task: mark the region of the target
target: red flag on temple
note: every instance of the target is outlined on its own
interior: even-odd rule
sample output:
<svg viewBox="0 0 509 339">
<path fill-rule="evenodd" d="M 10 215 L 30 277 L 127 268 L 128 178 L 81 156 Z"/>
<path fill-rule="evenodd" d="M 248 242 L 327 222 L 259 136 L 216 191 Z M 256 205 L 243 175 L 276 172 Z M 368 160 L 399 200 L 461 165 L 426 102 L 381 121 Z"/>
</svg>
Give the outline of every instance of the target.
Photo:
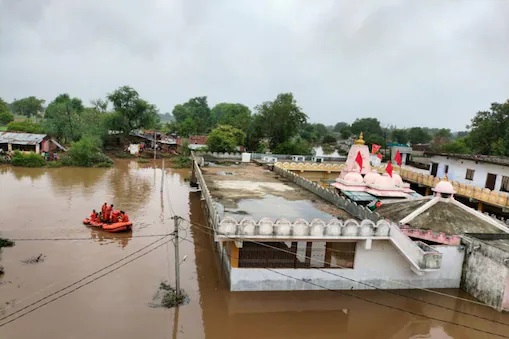
<svg viewBox="0 0 509 339">
<path fill-rule="evenodd" d="M 363 166 L 362 168 L 363 162 L 362 156 L 360 152 L 361 151 L 358 151 L 355 161 L 359 166 L 362 171 Z"/>
<path fill-rule="evenodd" d="M 379 149 L 380 151 L 381 146 L 376 144 L 372 144 L 372 154 L 376 154 L 378 151 Z"/>
<path fill-rule="evenodd" d="M 402 162 L 402 157 L 398 149 L 397 151 L 394 159 L 398 165 L 399 166 L 401 166 Z"/>
<path fill-rule="evenodd" d="M 392 163 L 389 161 L 386 167 L 386 171 L 392 179 L 392 174 L 393 170 Z"/>
</svg>

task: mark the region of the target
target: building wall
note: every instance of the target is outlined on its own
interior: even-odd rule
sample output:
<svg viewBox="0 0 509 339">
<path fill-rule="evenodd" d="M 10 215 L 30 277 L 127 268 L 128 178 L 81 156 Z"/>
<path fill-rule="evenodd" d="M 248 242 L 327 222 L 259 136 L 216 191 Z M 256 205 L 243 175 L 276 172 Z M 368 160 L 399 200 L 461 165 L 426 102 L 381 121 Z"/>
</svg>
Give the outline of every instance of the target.
<svg viewBox="0 0 509 339">
<path fill-rule="evenodd" d="M 440 270 L 425 273 L 421 277 L 410 270 L 409 264 L 389 241 L 385 240 L 373 241 L 371 250 L 366 250 L 364 241 L 357 242 L 354 269 L 274 269 L 230 268 L 230 286 L 232 291 L 290 290 L 317 290 L 325 288 L 337 290 L 362 289 L 370 289 L 374 288 L 361 283 L 369 284 L 384 289 L 404 289 L 413 288 L 409 285 L 421 288 L 459 288 L 461 279 L 461 272 L 464 254 L 457 246 L 434 246 L 437 250 L 443 253 L 442 266 Z M 343 276 L 347 279 L 336 276 Z"/>
<path fill-rule="evenodd" d="M 431 159 L 432 163 L 439 163 L 437 175 L 441 179 L 445 173 L 445 165 L 449 166 L 447 177 L 448 176 L 449 180 L 456 181 L 462 183 L 469 184 L 484 188 L 486 183 L 487 175 L 489 173 L 497 174 L 495 186 L 495 190 L 500 190 L 502 180 L 502 176 L 509 176 L 509 166 L 504 166 L 479 162 L 476 165 L 476 161 L 448 158 L 444 156 L 433 156 Z M 467 168 L 475 170 L 473 180 L 466 180 L 465 177 Z M 431 174 L 431 165 L 429 173 Z"/>
<path fill-rule="evenodd" d="M 502 260 L 507 256 L 507 253 L 478 241 L 473 240 L 466 252 L 461 285 L 465 291 L 481 301 L 499 310 L 504 309 L 509 312 L 509 294 L 509 287 L 509 268 L 503 264 Z M 474 249 L 478 245 L 482 246 L 478 250 Z"/>
</svg>

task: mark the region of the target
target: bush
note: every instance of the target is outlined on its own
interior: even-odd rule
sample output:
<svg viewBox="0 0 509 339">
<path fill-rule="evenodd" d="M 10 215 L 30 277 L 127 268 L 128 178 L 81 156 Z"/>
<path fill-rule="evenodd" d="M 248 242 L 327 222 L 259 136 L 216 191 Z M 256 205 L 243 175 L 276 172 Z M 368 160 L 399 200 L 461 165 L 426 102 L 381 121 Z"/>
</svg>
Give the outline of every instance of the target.
<svg viewBox="0 0 509 339">
<path fill-rule="evenodd" d="M 174 165 L 175 168 L 187 168 L 191 167 L 191 158 L 189 157 L 183 156 L 179 156 L 175 158 Z"/>
<path fill-rule="evenodd" d="M 27 120 L 25 121 L 13 121 L 7 124 L 7 131 L 17 132 L 34 133 L 43 133 L 44 131 L 43 127 L 39 124 Z"/>
<path fill-rule="evenodd" d="M 12 113 L 5 111 L 4 112 L 0 112 L 0 124 L 6 125 L 7 124 L 13 121 L 14 121 L 14 116 Z"/>
<path fill-rule="evenodd" d="M 8 239 L 2 238 L 0 238 L 0 248 L 5 247 L 11 247 L 15 245 L 16 244 L 12 241 Z"/>
<path fill-rule="evenodd" d="M 15 151 L 12 157 L 12 162 L 11 160 L 12 165 L 16 166 L 29 167 L 42 167 L 46 165 L 46 162 L 42 156 L 38 154 L 34 153 L 22 153 L 18 151 Z"/>
<path fill-rule="evenodd" d="M 280 144 L 276 147 L 273 153 L 277 154 L 300 155 L 312 155 L 312 149 L 309 143 L 302 139 L 297 139 L 293 141 L 287 141 Z"/>
<path fill-rule="evenodd" d="M 69 157 L 64 160 L 64 164 L 69 165 L 75 166 L 90 167 L 101 164 L 101 167 L 104 167 L 107 162 L 110 166 L 113 162 L 108 156 L 101 152 L 101 142 L 98 137 L 90 136 L 84 136 L 79 141 L 71 143 L 71 147 L 68 153 Z"/>
</svg>

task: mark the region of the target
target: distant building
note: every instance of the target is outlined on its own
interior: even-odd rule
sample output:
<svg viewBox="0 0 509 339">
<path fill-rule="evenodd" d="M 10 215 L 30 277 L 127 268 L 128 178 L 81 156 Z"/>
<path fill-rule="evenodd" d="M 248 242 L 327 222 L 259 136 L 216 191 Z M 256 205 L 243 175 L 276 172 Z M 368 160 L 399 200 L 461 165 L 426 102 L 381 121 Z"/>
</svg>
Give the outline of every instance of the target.
<svg viewBox="0 0 509 339">
<path fill-rule="evenodd" d="M 17 150 L 25 152 L 33 152 L 37 153 L 53 151 L 57 149 L 65 150 L 65 148 L 56 141 L 45 134 L 22 133 L 14 132 L 0 132 L 0 149 L 6 152 L 9 151 L 13 151 Z"/>
<path fill-rule="evenodd" d="M 429 153 L 428 151 L 427 155 L 431 155 L 431 159 L 430 174 L 436 177 L 442 177 L 446 175 L 451 181 L 457 181 L 461 183 L 467 184 L 498 191 L 509 192 L 509 158 L 477 155 L 476 156 L 468 155 L 459 155 L 440 153 Z"/>
<path fill-rule="evenodd" d="M 207 135 L 190 135 L 188 139 L 189 145 L 189 149 L 194 150 L 202 149 L 207 147 L 207 143 L 208 137 Z"/>
</svg>

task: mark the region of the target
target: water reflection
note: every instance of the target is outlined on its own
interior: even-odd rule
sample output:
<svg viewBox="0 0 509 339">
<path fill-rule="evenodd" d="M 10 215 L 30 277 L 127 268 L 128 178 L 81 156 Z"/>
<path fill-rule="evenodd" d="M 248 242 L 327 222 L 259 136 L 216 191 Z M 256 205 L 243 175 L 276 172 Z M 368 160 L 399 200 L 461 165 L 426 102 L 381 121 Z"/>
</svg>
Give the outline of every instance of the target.
<svg viewBox="0 0 509 339">
<path fill-rule="evenodd" d="M 131 212 L 136 211 L 146 206 L 155 186 L 152 182 L 151 178 L 154 170 L 149 167 L 143 167 L 135 161 L 118 161 L 114 169 L 110 170 L 108 181 L 114 205 Z"/>
<path fill-rule="evenodd" d="M 0 175 L 6 174 L 10 174 L 19 181 L 21 181 L 26 178 L 34 182 L 40 179 L 45 173 L 45 169 L 37 168 L 32 168 L 18 167 L 14 168 L 10 166 L 0 166 Z"/>
<path fill-rule="evenodd" d="M 51 168 L 46 171 L 47 176 L 51 182 L 51 188 L 57 193 L 76 191 L 83 193 L 85 196 L 90 197 L 95 191 L 98 185 L 102 184 L 104 175 L 110 170 L 102 168 L 85 168 L 77 167 L 69 168 L 64 167 L 60 168 Z"/>
<path fill-rule="evenodd" d="M 114 242 L 118 243 L 121 248 L 124 249 L 132 238 L 132 231 L 117 233 L 110 233 L 100 229 L 92 227 L 89 227 L 90 231 L 91 238 L 101 244 L 106 244 Z"/>
</svg>

